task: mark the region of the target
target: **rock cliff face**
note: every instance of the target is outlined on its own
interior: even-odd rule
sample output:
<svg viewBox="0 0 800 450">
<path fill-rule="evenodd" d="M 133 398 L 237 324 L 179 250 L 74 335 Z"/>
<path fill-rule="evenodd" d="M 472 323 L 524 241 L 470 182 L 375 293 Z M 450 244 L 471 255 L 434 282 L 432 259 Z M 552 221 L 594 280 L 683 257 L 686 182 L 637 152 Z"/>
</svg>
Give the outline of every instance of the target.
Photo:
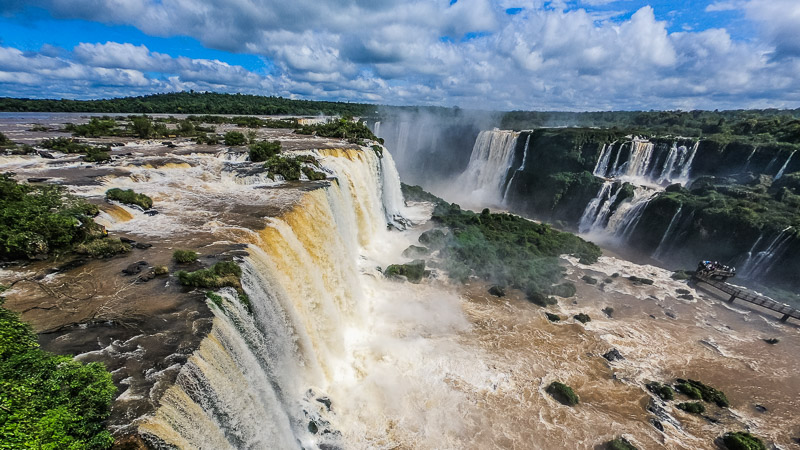
<svg viewBox="0 0 800 450">
<path fill-rule="evenodd" d="M 797 173 L 800 169 L 800 157 L 794 158 L 797 146 L 779 143 L 757 145 L 745 142 L 679 138 L 646 138 L 627 136 L 615 130 L 561 128 L 514 133 L 513 156 L 508 155 L 507 146 L 484 144 L 492 141 L 492 132 L 498 136 L 513 132 L 498 130 L 482 132 L 475 144 L 468 169 L 459 177 L 460 185 L 468 185 L 473 178 L 473 191 L 483 193 L 489 186 L 496 191 L 486 198 L 494 198 L 506 208 L 571 229 L 633 248 L 671 265 L 693 265 L 697 260 L 709 258 L 740 266 L 740 277 L 762 280 L 779 280 L 795 283 L 789 274 L 799 266 L 797 230 L 800 225 Z M 492 172 L 494 178 L 487 179 L 486 171 Z"/>
</svg>

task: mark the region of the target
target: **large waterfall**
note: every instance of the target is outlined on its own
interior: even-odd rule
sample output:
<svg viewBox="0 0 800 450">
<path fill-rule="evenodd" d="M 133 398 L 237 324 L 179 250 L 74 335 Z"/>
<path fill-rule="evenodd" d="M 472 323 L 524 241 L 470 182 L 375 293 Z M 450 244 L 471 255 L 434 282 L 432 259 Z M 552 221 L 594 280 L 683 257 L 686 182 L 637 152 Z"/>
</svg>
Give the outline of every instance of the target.
<svg viewBox="0 0 800 450">
<path fill-rule="evenodd" d="M 664 144 L 655 144 L 645 139 L 634 137 L 630 140 L 603 145 L 601 152 L 593 172 L 596 176 L 606 178 L 620 178 L 638 184 L 662 185 L 672 183 L 686 184 L 689 180 L 691 167 L 699 145 L 699 140 L 689 147 L 676 141 L 671 144 L 667 150 Z"/>
<path fill-rule="evenodd" d="M 481 132 L 475 142 L 467 169 L 459 177 L 455 186 L 461 194 L 466 196 L 471 202 L 488 205 L 501 203 L 505 191 L 504 187 L 512 165 L 519 132 L 495 129 Z"/>
<path fill-rule="evenodd" d="M 166 391 L 155 414 L 138 427 L 145 440 L 158 447 L 201 448 L 368 448 L 406 442 L 438 442 L 451 449 L 461 445 L 447 442 L 458 430 L 459 422 L 446 418 L 447 405 L 467 407 L 460 395 L 446 384 L 452 379 L 450 357 L 459 364 L 472 359 L 441 337 L 468 327 L 457 298 L 449 293 L 385 280 L 378 270 L 399 258 L 399 253 L 413 241 L 395 227 L 386 226 L 420 212 L 405 207 L 391 158 L 385 150 L 382 159 L 369 149 L 330 149 L 312 151 L 326 171 L 337 177 L 328 186 L 308 190 L 287 212 L 268 219 L 264 229 L 244 231 L 248 246 L 244 257 L 242 283 L 252 306 L 250 311 L 243 307 L 233 289 L 222 289 L 222 303 L 209 302 L 215 316 L 212 331 L 182 369 L 175 384 Z M 479 364 L 462 373 L 481 371 Z M 442 405 L 428 412 L 431 402 Z"/>
</svg>

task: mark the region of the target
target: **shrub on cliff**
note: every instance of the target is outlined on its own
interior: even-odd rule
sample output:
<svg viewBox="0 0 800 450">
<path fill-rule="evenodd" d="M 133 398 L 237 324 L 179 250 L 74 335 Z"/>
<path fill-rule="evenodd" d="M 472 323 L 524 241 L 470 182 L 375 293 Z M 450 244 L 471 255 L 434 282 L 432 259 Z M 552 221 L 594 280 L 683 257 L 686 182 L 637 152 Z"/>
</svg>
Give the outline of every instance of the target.
<svg viewBox="0 0 800 450">
<path fill-rule="evenodd" d="M 117 188 L 113 188 L 106 191 L 106 198 L 109 200 L 114 200 L 123 203 L 136 205 L 146 210 L 152 207 L 153 203 L 152 199 L 147 195 L 134 192 L 132 189 L 124 190 Z"/>
<path fill-rule="evenodd" d="M 703 401 L 717 404 L 720 407 L 729 407 L 729 402 L 724 393 L 710 386 L 706 385 L 699 381 L 689 379 L 687 380 L 678 379 L 679 389 L 691 397 L 697 399 L 698 392 Z"/>
<path fill-rule="evenodd" d="M 116 389 L 109 373 L 101 363 L 82 364 L 69 357 L 53 355 L 40 349 L 35 335 L 29 325 L 21 321 L 16 314 L 0 306 L 0 434 L 3 448 L 63 448 L 76 449 L 109 447 L 113 441 L 111 434 L 104 428 L 103 423 L 109 416 L 111 403 Z"/>
<path fill-rule="evenodd" d="M 72 154 L 73 153 L 87 153 L 91 150 L 97 151 L 99 147 L 81 143 L 70 138 L 57 137 L 59 138 L 46 139 L 42 141 L 39 146 L 46 149 L 58 151 L 64 153 Z M 105 147 L 101 148 L 105 150 Z"/>
<path fill-rule="evenodd" d="M 281 154 L 272 156 L 265 162 L 264 166 L 267 171 L 270 178 L 274 179 L 275 175 L 280 175 L 285 181 L 296 181 L 300 179 L 302 173 L 311 180 L 320 180 L 326 178 L 325 174 L 314 170 L 311 166 L 319 167 L 319 162 L 312 156 L 303 155 L 297 156 L 286 156 Z"/>
<path fill-rule="evenodd" d="M 86 255 L 95 258 L 107 258 L 122 253 L 126 253 L 131 251 L 131 246 L 117 238 L 106 237 L 102 237 L 78 244 L 74 247 L 74 251 L 79 254 Z"/>
<path fill-rule="evenodd" d="M 52 252 L 65 251 L 75 244 L 90 240 L 102 234 L 102 228 L 91 219 L 98 213 L 97 207 L 71 195 L 70 196 L 62 186 L 19 184 L 7 174 L 0 174 L 0 259 L 5 260 L 15 258 L 31 258 L 37 256 L 46 256 Z"/>
<path fill-rule="evenodd" d="M 578 314 L 573 316 L 574 319 L 582 323 L 583 324 L 585 324 L 591 321 L 591 317 L 584 313 L 580 313 Z"/>
<path fill-rule="evenodd" d="M 666 385 L 654 381 L 646 384 L 646 388 L 651 392 L 657 395 L 661 399 L 666 401 L 674 399 L 674 393 L 673 389 Z"/>
<path fill-rule="evenodd" d="M 722 439 L 725 446 L 730 450 L 766 450 L 766 447 L 760 439 L 747 432 L 732 432 L 724 435 Z"/>
<path fill-rule="evenodd" d="M 401 182 L 401 187 L 404 199 L 407 201 L 422 202 L 429 202 L 435 204 L 445 201 L 440 198 L 426 191 L 422 187 L 415 185 L 409 185 Z"/>
<path fill-rule="evenodd" d="M 323 124 L 306 125 L 296 129 L 294 133 L 307 135 L 358 140 L 365 139 L 375 141 L 379 140 L 368 128 L 365 123 L 352 121 L 350 118 L 341 118 L 341 119 Z"/>
<path fill-rule="evenodd" d="M 264 140 L 250 144 L 249 149 L 249 157 L 252 162 L 262 162 L 266 161 L 271 157 L 281 152 L 281 142 L 277 140 L 273 141 L 268 141 Z"/>
<path fill-rule="evenodd" d="M 195 288 L 216 289 L 224 287 L 233 287 L 241 290 L 240 277 L 242 272 L 240 267 L 235 262 L 229 261 L 215 263 L 212 267 L 191 272 L 179 271 L 174 274 L 178 277 L 180 283 L 185 286 Z"/>
<path fill-rule="evenodd" d="M 576 406 L 579 402 L 579 398 L 569 386 L 557 381 L 552 383 L 546 388 L 546 392 L 551 395 L 554 399 L 563 404 L 569 406 Z"/>
</svg>

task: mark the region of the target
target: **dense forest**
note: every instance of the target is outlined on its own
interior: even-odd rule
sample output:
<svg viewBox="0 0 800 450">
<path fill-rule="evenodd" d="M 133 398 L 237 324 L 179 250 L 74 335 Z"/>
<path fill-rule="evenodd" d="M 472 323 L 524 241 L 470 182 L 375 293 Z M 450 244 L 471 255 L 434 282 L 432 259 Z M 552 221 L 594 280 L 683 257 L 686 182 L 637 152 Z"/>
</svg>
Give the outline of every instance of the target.
<svg viewBox="0 0 800 450">
<path fill-rule="evenodd" d="M 320 114 L 335 115 L 362 116 L 375 113 L 375 106 L 366 104 L 285 99 L 281 97 L 203 92 L 184 92 L 157 94 L 145 96 L 95 100 L 72 100 L 0 98 L 0 111 L 17 112 L 89 112 L 94 113 L 201 114 L 316 115 Z"/>
</svg>

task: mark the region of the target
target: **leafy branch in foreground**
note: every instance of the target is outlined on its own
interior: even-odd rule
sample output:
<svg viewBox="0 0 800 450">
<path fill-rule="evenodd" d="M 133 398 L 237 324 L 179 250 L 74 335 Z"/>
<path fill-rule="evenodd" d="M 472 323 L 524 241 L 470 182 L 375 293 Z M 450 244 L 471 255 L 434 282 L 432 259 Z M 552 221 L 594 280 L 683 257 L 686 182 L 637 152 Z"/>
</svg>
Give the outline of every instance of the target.
<svg viewBox="0 0 800 450">
<path fill-rule="evenodd" d="M 109 373 L 101 363 L 82 364 L 69 357 L 50 354 L 41 350 L 29 325 L 21 321 L 17 314 L 0 306 L 0 439 L 2 448 L 67 448 L 72 449 L 95 448 L 107 448 L 113 443 L 113 437 L 104 427 L 104 420 L 109 417 L 111 403 L 116 390 Z"/>
</svg>

